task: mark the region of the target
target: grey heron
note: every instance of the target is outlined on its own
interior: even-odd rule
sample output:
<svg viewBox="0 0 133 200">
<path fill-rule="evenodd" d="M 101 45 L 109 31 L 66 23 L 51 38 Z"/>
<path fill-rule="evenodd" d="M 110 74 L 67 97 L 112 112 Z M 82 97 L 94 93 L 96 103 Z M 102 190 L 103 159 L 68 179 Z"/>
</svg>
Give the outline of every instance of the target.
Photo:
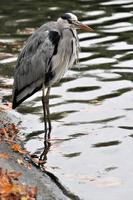
<svg viewBox="0 0 133 200">
<path fill-rule="evenodd" d="M 45 139 L 50 138 L 51 128 L 51 124 L 49 106 L 49 96 L 51 87 L 54 83 L 62 78 L 65 72 L 68 68 L 72 67 L 74 63 L 78 58 L 79 47 L 79 43 L 76 29 L 82 29 L 88 31 L 92 31 L 92 29 L 88 26 L 79 22 L 77 16 L 71 13 L 66 13 L 56 20 L 58 21 L 47 22 L 49 23 L 44 24 L 39 28 L 30 36 L 18 57 L 15 70 L 14 77 L 12 107 L 14 109 L 25 100 L 38 91 L 42 88 L 42 101 L 44 113 L 44 119 Z"/>
</svg>

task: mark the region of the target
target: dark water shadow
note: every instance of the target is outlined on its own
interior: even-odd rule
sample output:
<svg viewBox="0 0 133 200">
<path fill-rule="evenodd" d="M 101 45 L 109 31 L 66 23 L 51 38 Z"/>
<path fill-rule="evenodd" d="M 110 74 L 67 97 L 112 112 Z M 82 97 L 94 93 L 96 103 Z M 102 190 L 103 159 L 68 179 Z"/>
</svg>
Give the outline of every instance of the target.
<svg viewBox="0 0 133 200">
<path fill-rule="evenodd" d="M 92 145 L 92 147 L 99 147 L 97 148 L 102 147 L 108 147 L 118 145 L 122 142 L 120 141 L 114 140 L 116 141 L 103 142 L 97 143 Z"/>
<path fill-rule="evenodd" d="M 66 90 L 69 92 L 86 92 L 99 89 L 101 88 L 98 86 L 91 86 L 87 87 L 77 87 Z"/>
</svg>

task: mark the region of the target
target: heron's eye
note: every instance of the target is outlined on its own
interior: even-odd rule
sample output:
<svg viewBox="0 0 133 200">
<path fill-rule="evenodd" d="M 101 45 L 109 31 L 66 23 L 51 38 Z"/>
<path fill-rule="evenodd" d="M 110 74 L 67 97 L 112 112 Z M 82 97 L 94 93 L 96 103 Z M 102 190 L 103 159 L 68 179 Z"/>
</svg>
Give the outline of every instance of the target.
<svg viewBox="0 0 133 200">
<path fill-rule="evenodd" d="M 77 24 L 77 20 L 71 20 L 71 24 L 76 25 Z"/>
</svg>

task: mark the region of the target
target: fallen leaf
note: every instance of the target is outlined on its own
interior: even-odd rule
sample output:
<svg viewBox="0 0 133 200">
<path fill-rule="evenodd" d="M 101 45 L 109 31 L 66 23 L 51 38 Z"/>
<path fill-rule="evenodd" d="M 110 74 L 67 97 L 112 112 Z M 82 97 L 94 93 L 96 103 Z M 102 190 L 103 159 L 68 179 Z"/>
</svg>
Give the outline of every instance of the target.
<svg viewBox="0 0 133 200">
<path fill-rule="evenodd" d="M 4 196 L 5 196 L 5 193 L 7 195 L 8 194 L 12 191 L 13 185 L 9 183 L 10 184 L 3 184 L 3 185 L 0 189 L 0 194 Z"/>
<path fill-rule="evenodd" d="M 20 172 L 12 171 L 8 171 L 1 168 L 0 169 L 0 200 L 11 200 L 9 199 L 16 200 L 35 200 L 36 198 L 37 193 L 37 189 L 36 187 L 32 187 L 25 185 L 16 183 L 16 182 L 18 179 L 22 174 Z M 14 182 L 15 179 L 15 183 Z"/>
<path fill-rule="evenodd" d="M 21 146 L 15 143 L 15 144 L 12 145 L 11 148 L 13 151 L 18 152 L 22 154 L 26 154 L 27 152 L 27 151 L 21 148 Z"/>
<path fill-rule="evenodd" d="M 27 152 L 26 150 L 22 149 L 21 150 L 20 148 L 19 153 L 24 154 L 28 153 Z"/>
<path fill-rule="evenodd" d="M 10 157 L 10 155 L 6 153 L 0 153 L 0 158 L 9 159 Z"/>
<path fill-rule="evenodd" d="M 3 128 L 0 128 L 0 139 L 2 143 L 3 139 L 5 141 L 10 142 L 8 141 L 14 142 L 18 132 L 19 132 L 19 130 L 16 126 L 16 125 L 12 123 L 13 124 L 7 123 L 7 124 L 3 122 L 0 121 L 0 122 L 3 126 Z"/>
<path fill-rule="evenodd" d="M 13 144 L 11 147 L 12 150 L 17 151 L 19 152 L 21 148 L 20 145 L 16 144 Z"/>
<path fill-rule="evenodd" d="M 7 175 L 7 172 L 2 170 L 1 168 L 0 171 L 0 181 L 1 179 L 0 184 L 0 190 L 3 186 L 4 188 L 4 185 L 6 185 L 10 184 L 10 179 Z"/>
</svg>

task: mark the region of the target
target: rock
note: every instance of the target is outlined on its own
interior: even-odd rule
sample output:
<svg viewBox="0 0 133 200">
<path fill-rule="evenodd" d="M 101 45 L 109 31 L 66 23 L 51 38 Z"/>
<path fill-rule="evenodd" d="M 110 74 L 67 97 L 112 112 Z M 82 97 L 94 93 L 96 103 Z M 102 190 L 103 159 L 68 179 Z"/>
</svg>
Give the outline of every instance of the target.
<svg viewBox="0 0 133 200">
<path fill-rule="evenodd" d="M 8 159 L 0 158 L 0 168 L 9 170 L 10 171 L 22 172 L 22 176 L 20 176 L 19 181 L 22 185 L 23 184 L 30 186 L 36 186 L 37 188 L 37 200 L 63 200 L 70 199 L 72 198 L 68 198 L 67 195 L 64 195 L 63 192 L 51 178 L 44 172 L 43 172 L 38 168 L 33 165 L 30 167 L 28 167 L 28 162 L 25 160 L 23 160 L 24 155 L 23 155 L 18 152 L 14 152 L 11 148 L 11 144 L 4 141 L 2 141 L 0 145 L 0 153 L 6 153 L 10 155 L 10 158 Z M 16 123 L 18 122 L 17 118 L 13 117 L 12 117 L 11 113 L 9 116 L 8 112 L 7 112 L 0 110 L 0 128 L 3 128 L 4 123 Z M 14 141 L 19 144 L 22 142 L 17 139 L 19 141 Z M 25 163 L 27 164 L 23 164 L 23 162 Z M 20 162 L 21 160 L 22 162 L 22 163 Z"/>
</svg>

